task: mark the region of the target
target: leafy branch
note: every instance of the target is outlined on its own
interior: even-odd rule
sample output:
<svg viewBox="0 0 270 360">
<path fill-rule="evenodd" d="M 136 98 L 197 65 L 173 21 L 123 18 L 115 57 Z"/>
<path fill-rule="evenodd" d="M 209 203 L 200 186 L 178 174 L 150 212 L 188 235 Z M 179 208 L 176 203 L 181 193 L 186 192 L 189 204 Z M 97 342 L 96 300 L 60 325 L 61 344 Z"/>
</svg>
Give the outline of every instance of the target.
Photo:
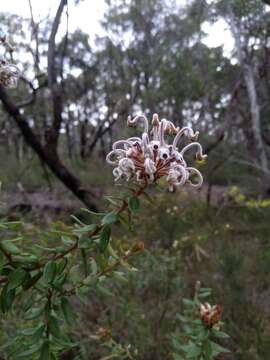
<svg viewBox="0 0 270 360">
<path fill-rule="evenodd" d="M 13 340 L 5 346 L 8 350 L 8 354 L 11 358 L 14 354 L 21 359 L 56 359 L 56 356 L 62 352 L 78 346 L 67 334 L 68 326 L 72 324 L 76 317 L 70 297 L 75 296 L 84 302 L 90 290 L 98 290 L 106 277 L 112 276 L 119 266 L 131 270 L 127 260 L 143 251 L 145 245 L 141 242 L 133 244 L 129 250 L 125 251 L 115 248 L 112 239 L 112 226 L 116 224 L 126 225 L 130 228 L 131 215 L 138 212 L 140 207 L 139 197 L 144 194 L 148 185 L 146 180 L 143 185 L 128 188 L 128 193 L 123 197 L 109 197 L 109 210 L 105 213 L 95 213 L 85 210 L 92 217 L 100 219 L 97 223 L 85 224 L 74 216 L 75 226 L 53 231 L 57 235 L 57 244 L 51 247 L 41 244 L 32 244 L 28 247 L 29 240 L 21 236 L 12 239 L 14 232 L 18 235 L 22 226 L 20 223 L 2 222 L 0 226 L 5 236 L 10 239 L 0 241 L 0 305 L 2 313 L 10 312 L 13 307 L 13 303 L 17 301 L 21 303 L 27 299 L 20 312 L 24 319 L 30 326 L 18 331 Z M 52 241 L 53 232 L 48 235 Z M 66 331 L 61 330 L 64 323 Z M 48 252 L 53 254 L 48 256 Z"/>
</svg>

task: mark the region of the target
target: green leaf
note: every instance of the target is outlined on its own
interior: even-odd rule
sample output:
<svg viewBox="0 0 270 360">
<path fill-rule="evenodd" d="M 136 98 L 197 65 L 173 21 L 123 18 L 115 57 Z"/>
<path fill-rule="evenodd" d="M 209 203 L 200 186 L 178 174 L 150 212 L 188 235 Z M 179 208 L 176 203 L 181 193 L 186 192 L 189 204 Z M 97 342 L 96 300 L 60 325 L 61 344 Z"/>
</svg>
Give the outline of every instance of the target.
<svg viewBox="0 0 270 360">
<path fill-rule="evenodd" d="M 183 297 L 182 301 L 184 305 L 189 307 L 194 306 L 194 301 L 190 299 L 184 298 Z"/>
<path fill-rule="evenodd" d="M 106 287 L 99 285 L 97 287 L 97 291 L 102 295 L 110 297 L 114 296 L 113 295 L 113 293 Z"/>
<path fill-rule="evenodd" d="M 23 289 L 26 290 L 30 289 L 30 288 L 36 284 L 43 274 L 42 272 L 38 272 L 38 273 L 34 275 L 35 276 L 29 278 L 25 281 L 24 281 L 23 285 Z"/>
<path fill-rule="evenodd" d="M 59 325 L 58 320 L 55 316 L 51 315 L 50 315 L 48 323 L 49 327 L 49 329 L 52 335 L 58 338 L 61 337 L 62 333 Z"/>
<path fill-rule="evenodd" d="M 41 338 L 42 340 L 43 335 L 45 331 L 46 327 L 44 324 L 41 324 L 37 329 L 35 333 L 33 334 L 32 338 L 32 342 L 38 342 Z"/>
<path fill-rule="evenodd" d="M 96 262 L 94 258 L 93 257 L 90 261 L 90 263 L 92 275 L 96 275 L 98 271 L 97 263 Z"/>
<path fill-rule="evenodd" d="M 114 271 L 112 275 L 113 275 L 114 278 L 120 282 L 125 283 L 129 282 L 127 281 L 129 280 L 125 277 L 125 273 L 118 271 Z"/>
<path fill-rule="evenodd" d="M 73 266 L 72 266 L 69 272 L 69 278 L 71 282 L 71 283 L 75 285 L 81 278 L 81 275 L 79 269 L 79 265 L 75 265 Z"/>
<path fill-rule="evenodd" d="M 64 273 L 60 274 L 62 275 L 56 277 L 53 282 L 52 284 L 55 289 L 60 290 L 61 290 L 62 287 L 67 277 L 68 276 Z"/>
<path fill-rule="evenodd" d="M 67 231 L 59 230 L 55 229 L 51 229 L 50 232 L 51 235 L 57 235 L 57 238 L 60 234 L 61 236 L 65 236 L 69 237 L 73 235 L 71 232 Z"/>
<path fill-rule="evenodd" d="M 73 231 L 76 233 L 80 233 L 91 232 L 95 230 L 97 226 L 96 224 L 89 224 L 91 225 L 87 225 L 80 227 L 77 228 Z"/>
<path fill-rule="evenodd" d="M 100 253 L 98 253 L 96 259 L 95 259 L 98 265 L 98 268 L 101 270 L 99 271 L 103 271 L 107 265 L 107 259 L 106 259 L 104 254 Z"/>
<path fill-rule="evenodd" d="M 61 308 L 65 319 L 68 324 L 73 325 L 76 318 L 75 313 L 74 313 L 72 308 L 67 298 L 66 297 L 62 297 L 61 302 Z"/>
<path fill-rule="evenodd" d="M 203 350 L 204 356 L 206 359 L 207 360 L 212 360 L 213 358 L 213 352 L 211 343 L 208 338 L 208 340 L 205 343 L 204 341 Z"/>
<path fill-rule="evenodd" d="M 107 226 L 103 226 L 102 231 L 101 229 L 99 244 L 99 249 L 101 253 L 104 253 L 107 248 L 107 247 L 109 243 L 111 234 L 111 230 L 110 226 L 106 225 Z"/>
<path fill-rule="evenodd" d="M 69 246 L 73 246 L 74 244 L 74 239 L 73 241 L 70 237 L 66 236 L 61 236 L 61 241 L 64 245 Z"/>
<path fill-rule="evenodd" d="M 36 344 L 32 346 L 29 349 L 25 350 L 18 354 L 16 354 L 16 357 L 23 358 L 27 357 L 27 359 L 29 359 L 29 355 L 32 355 L 36 353 L 40 350 L 41 346 L 40 344 Z"/>
<path fill-rule="evenodd" d="M 27 273 L 22 269 L 16 269 L 16 270 L 10 273 L 8 279 L 9 279 L 8 284 L 8 288 L 7 290 L 9 291 L 18 287 L 23 283 L 26 277 Z"/>
<path fill-rule="evenodd" d="M 8 253 L 13 254 L 15 255 L 20 254 L 21 250 L 15 245 L 10 241 L 8 240 L 4 240 L 6 241 L 1 241 L 0 246 L 1 247 Z"/>
<path fill-rule="evenodd" d="M 140 207 L 140 202 L 138 198 L 139 197 L 130 197 L 128 200 L 128 206 L 129 210 L 133 213 L 137 213 L 139 211 Z"/>
<path fill-rule="evenodd" d="M 196 336 L 197 336 L 197 340 L 204 342 L 204 341 L 208 339 L 209 335 L 209 330 L 205 328 L 202 324 L 201 320 L 199 320 L 200 324 L 197 323 L 195 324 L 198 332 Z M 197 320 L 195 320 L 191 323 L 195 323 L 193 322 Z"/>
<path fill-rule="evenodd" d="M 211 333 L 214 337 L 219 338 L 228 339 L 229 337 L 229 335 L 221 331 L 220 331 L 213 329 L 212 328 Z"/>
<path fill-rule="evenodd" d="M 89 299 L 88 300 L 88 296 L 89 288 L 84 287 L 80 287 L 76 289 L 76 295 L 80 300 L 83 304 L 87 304 Z"/>
<path fill-rule="evenodd" d="M 51 352 L 50 355 L 50 360 L 57 360 L 60 359 L 56 357 L 56 354 Z"/>
<path fill-rule="evenodd" d="M 200 293 L 206 292 L 210 292 L 211 294 L 212 290 L 213 289 L 209 288 L 201 287 L 200 289 Z"/>
<path fill-rule="evenodd" d="M 33 308 L 28 311 L 25 315 L 25 320 L 31 320 L 35 319 L 39 317 L 43 314 L 44 310 L 44 307 L 43 306 L 39 308 Z"/>
<path fill-rule="evenodd" d="M 21 222 L 17 221 L 10 221 L 8 222 L 4 222 L 0 224 L 0 227 L 8 228 L 11 229 L 15 229 L 21 226 L 22 224 Z"/>
<path fill-rule="evenodd" d="M 195 325 L 202 325 L 202 321 L 199 319 L 195 319 L 194 321 L 193 319 L 191 323 Z"/>
<path fill-rule="evenodd" d="M 1 309 L 3 313 L 5 313 L 10 310 L 10 309 L 15 298 L 15 289 L 9 290 L 8 289 L 8 284 L 6 284 L 3 288 L 1 293 L 0 300 Z"/>
<path fill-rule="evenodd" d="M 63 245 L 64 246 L 59 246 L 55 247 L 55 252 L 57 253 L 61 253 L 65 254 L 67 250 L 67 247 Z"/>
<path fill-rule="evenodd" d="M 2 253 L 0 253 L 0 276 L 2 273 L 3 268 L 4 264 L 4 261 L 5 259 Z"/>
<path fill-rule="evenodd" d="M 120 222 L 123 226 L 125 228 L 129 231 L 131 230 L 131 225 L 130 221 L 131 219 L 130 215 L 130 211 L 128 211 L 128 215 L 127 217 L 121 216 L 119 216 L 119 220 Z"/>
<path fill-rule="evenodd" d="M 114 206 L 117 207 L 119 206 L 119 201 L 122 201 L 122 199 L 118 197 L 108 196 L 103 197 Z"/>
<path fill-rule="evenodd" d="M 200 292 L 199 297 L 201 299 L 207 298 L 211 295 L 211 291 L 206 291 L 201 293 Z"/>
<path fill-rule="evenodd" d="M 43 274 L 45 280 L 49 283 L 51 283 L 53 280 L 56 274 L 57 267 L 55 262 L 52 260 L 51 260 L 45 265 L 44 269 Z"/>
<path fill-rule="evenodd" d="M 190 344 L 189 347 L 190 345 L 189 352 L 188 350 L 186 357 L 187 355 L 187 359 L 198 359 L 200 354 L 202 354 L 202 350 L 201 347 L 200 347 L 195 344 Z"/>
<path fill-rule="evenodd" d="M 93 241 L 93 237 L 90 237 L 90 238 L 86 236 L 80 236 L 78 244 L 78 247 L 81 249 L 87 249 L 91 247 L 91 245 L 92 247 L 94 243 Z"/>
<path fill-rule="evenodd" d="M 90 286 L 95 286 L 97 284 L 98 280 L 99 279 L 95 276 L 93 276 L 92 274 L 88 276 L 83 280 L 83 284 L 89 287 Z"/>
<path fill-rule="evenodd" d="M 211 343 L 212 349 L 214 353 L 214 355 L 217 355 L 221 353 L 228 353 L 231 351 L 227 349 L 212 341 L 209 343 Z"/>
<path fill-rule="evenodd" d="M 13 257 L 13 262 L 15 262 L 27 265 L 27 264 L 31 264 L 38 263 L 38 258 L 34 255 L 26 255 L 20 254 L 22 255 L 17 255 Z"/>
<path fill-rule="evenodd" d="M 37 328 L 26 328 L 28 329 L 24 329 L 20 331 L 20 335 L 21 334 L 25 336 L 31 336 L 36 332 Z"/>
<path fill-rule="evenodd" d="M 82 263 L 84 272 L 84 276 L 88 276 L 89 272 L 87 258 L 87 254 L 85 249 L 81 249 L 81 251 Z"/>
<path fill-rule="evenodd" d="M 65 268 L 68 262 L 69 261 L 65 258 L 62 258 L 62 260 L 61 258 L 59 262 L 58 260 L 56 267 L 56 271 L 58 275 L 61 275 Z"/>
<path fill-rule="evenodd" d="M 104 213 L 98 213 L 85 208 L 81 208 L 80 210 L 84 212 L 88 213 L 92 215 L 99 216 L 103 216 L 106 214 Z"/>
<path fill-rule="evenodd" d="M 49 341 L 46 340 L 43 344 L 41 348 L 39 359 L 40 360 L 50 360 L 50 350 Z"/>
<path fill-rule="evenodd" d="M 76 223 L 80 225 L 84 226 L 87 224 L 85 224 L 79 219 L 75 216 L 73 215 L 71 215 L 71 217 Z"/>
<path fill-rule="evenodd" d="M 118 214 L 114 212 L 111 212 L 107 214 L 103 217 L 102 221 L 102 225 L 111 225 L 118 221 Z"/>
<path fill-rule="evenodd" d="M 66 350 L 75 346 L 76 346 L 76 344 L 71 342 L 69 338 L 66 336 L 64 336 L 60 338 L 55 338 L 54 341 L 55 344 L 58 345 L 63 348 L 64 346 L 65 350 Z"/>
</svg>

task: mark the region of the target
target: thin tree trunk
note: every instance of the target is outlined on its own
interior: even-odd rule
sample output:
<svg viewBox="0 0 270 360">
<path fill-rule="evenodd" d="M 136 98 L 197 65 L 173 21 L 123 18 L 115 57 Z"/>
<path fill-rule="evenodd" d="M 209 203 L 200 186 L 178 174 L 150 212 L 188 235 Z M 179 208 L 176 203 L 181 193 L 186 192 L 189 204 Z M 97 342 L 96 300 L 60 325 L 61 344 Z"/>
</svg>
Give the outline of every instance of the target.
<svg viewBox="0 0 270 360">
<path fill-rule="evenodd" d="M 267 157 L 265 149 L 261 132 L 260 109 L 257 96 L 255 78 L 252 66 L 250 62 L 244 57 L 240 34 L 239 30 L 237 27 L 235 17 L 230 2 L 228 2 L 228 8 L 230 16 L 230 23 L 231 29 L 235 42 L 236 49 L 237 53 L 238 62 L 242 69 L 245 83 L 247 90 L 249 100 L 251 121 L 252 125 L 252 131 L 256 148 L 259 164 L 262 170 L 267 177 L 269 177 L 270 173 L 269 173 Z"/>
<path fill-rule="evenodd" d="M 86 150 L 87 138 L 87 134 L 88 118 L 86 117 L 80 125 L 79 132 L 80 130 L 80 155 L 83 160 L 86 158 Z"/>
<path fill-rule="evenodd" d="M 70 128 L 70 124 L 68 120 L 65 123 L 66 136 L 67 144 L 68 156 L 71 160 L 73 157 L 73 146 L 71 138 Z"/>
<path fill-rule="evenodd" d="M 253 70 L 251 66 L 246 64 L 244 67 L 245 68 L 244 73 L 245 81 L 247 88 L 248 93 L 250 102 L 250 110 L 252 122 L 252 127 L 257 150 L 259 157 L 260 164 L 262 169 L 265 173 L 269 173 L 267 158 L 265 150 L 261 133 L 260 112 L 259 103 L 258 105 L 257 97 L 256 88 Z"/>
<path fill-rule="evenodd" d="M 57 153 L 57 148 L 60 130 L 63 119 L 62 117 L 63 101 L 63 94 L 62 83 L 58 84 L 57 79 L 57 70 L 55 65 L 56 47 L 55 41 L 56 35 L 58 31 L 63 10 L 67 3 L 67 0 L 60 0 L 59 6 L 55 17 L 53 22 L 52 29 L 49 40 L 47 60 L 48 81 L 48 85 L 51 91 L 53 114 L 53 121 L 50 129 L 47 135 L 47 150 L 53 153 Z M 62 71 L 60 68 L 60 72 Z"/>
</svg>

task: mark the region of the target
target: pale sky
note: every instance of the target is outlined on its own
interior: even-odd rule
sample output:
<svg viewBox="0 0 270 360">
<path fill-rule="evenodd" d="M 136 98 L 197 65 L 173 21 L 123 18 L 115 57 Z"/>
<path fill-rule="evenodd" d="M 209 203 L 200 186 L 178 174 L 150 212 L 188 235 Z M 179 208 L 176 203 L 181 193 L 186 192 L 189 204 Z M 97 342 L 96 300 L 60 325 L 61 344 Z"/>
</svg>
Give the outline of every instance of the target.
<svg viewBox="0 0 270 360">
<path fill-rule="evenodd" d="M 106 8 L 105 0 L 85 0 L 75 7 L 74 0 L 69 0 L 69 29 L 72 31 L 78 28 L 89 34 L 91 43 L 92 45 L 96 34 L 103 36 L 104 32 L 99 23 L 102 18 Z M 203 42 L 210 47 L 216 47 L 224 44 L 224 51 L 225 55 L 229 56 L 233 48 L 233 40 L 227 27 L 225 21 L 220 20 L 214 24 L 210 24 L 208 23 L 204 25 L 203 29 L 208 35 Z M 57 0 L 31 0 L 35 21 L 45 17 L 49 13 L 53 15 L 55 14 L 59 1 Z M 30 16 L 29 4 L 28 0 L 8 0 L 6 1 L 2 0 L 0 10 L 2 12 L 9 12 L 26 17 Z"/>
</svg>

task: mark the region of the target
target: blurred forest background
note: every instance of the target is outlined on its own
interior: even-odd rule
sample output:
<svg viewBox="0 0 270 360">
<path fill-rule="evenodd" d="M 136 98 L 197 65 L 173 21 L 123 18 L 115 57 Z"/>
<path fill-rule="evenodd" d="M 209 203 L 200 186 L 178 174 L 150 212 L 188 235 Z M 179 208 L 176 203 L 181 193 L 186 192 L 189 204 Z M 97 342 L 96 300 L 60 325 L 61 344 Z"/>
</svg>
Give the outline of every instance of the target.
<svg viewBox="0 0 270 360">
<path fill-rule="evenodd" d="M 127 116 L 143 112 L 149 119 L 154 112 L 180 126 L 189 125 L 200 132 L 200 140 L 209 158 L 200 168 L 205 180 L 203 188 L 196 193 L 178 192 L 172 195 L 163 190 L 154 195 L 154 205 L 144 204 L 143 218 L 139 217 L 129 238 L 145 241 L 146 251 L 134 261 L 140 271 L 127 275 L 128 283 L 111 283 L 111 291 L 103 294 L 91 294 L 86 305 L 78 307 L 79 320 L 74 326 L 74 336 L 81 338 L 85 358 L 100 359 L 103 352 L 91 336 L 98 326 L 109 327 L 116 340 L 137 350 L 138 359 L 166 360 L 172 346 L 170 335 L 179 331 L 175 315 L 181 311 L 183 296 L 192 296 L 196 280 L 213 289 L 213 302 L 221 304 L 226 331 L 232 336 L 225 344 L 232 352 L 223 359 L 268 359 L 270 351 L 270 228 L 269 224 L 270 204 L 270 5 L 260 0 L 191 0 L 186 2 L 165 0 L 108 0 L 102 24 L 105 35 L 99 36 L 92 45 L 86 32 L 69 30 L 68 21 L 72 14 L 68 10 L 67 0 L 58 0 L 58 11 L 37 21 L 29 1 L 29 18 L 22 18 L 16 14 L 0 13 L 0 35 L 6 37 L 15 50 L 1 48 L 3 56 L 21 69 L 21 76 L 16 89 L 0 88 L 0 179 L 2 187 L 0 198 L 0 217 L 24 220 L 26 233 L 36 242 L 42 235 L 42 229 L 71 222 L 70 214 L 78 214 L 81 207 L 103 210 L 103 198 L 114 187 L 111 169 L 104 160 L 114 141 L 128 134 L 134 136 L 136 132 L 125 127 Z M 222 47 L 208 47 L 205 43 L 205 23 L 210 28 L 220 19 L 226 23 L 235 46 L 229 56 Z M 0 320 L 0 343 L 4 343 L 6 331 L 12 331 L 12 324 L 7 317 Z M 119 232 L 119 241 L 128 235 Z"/>
</svg>

